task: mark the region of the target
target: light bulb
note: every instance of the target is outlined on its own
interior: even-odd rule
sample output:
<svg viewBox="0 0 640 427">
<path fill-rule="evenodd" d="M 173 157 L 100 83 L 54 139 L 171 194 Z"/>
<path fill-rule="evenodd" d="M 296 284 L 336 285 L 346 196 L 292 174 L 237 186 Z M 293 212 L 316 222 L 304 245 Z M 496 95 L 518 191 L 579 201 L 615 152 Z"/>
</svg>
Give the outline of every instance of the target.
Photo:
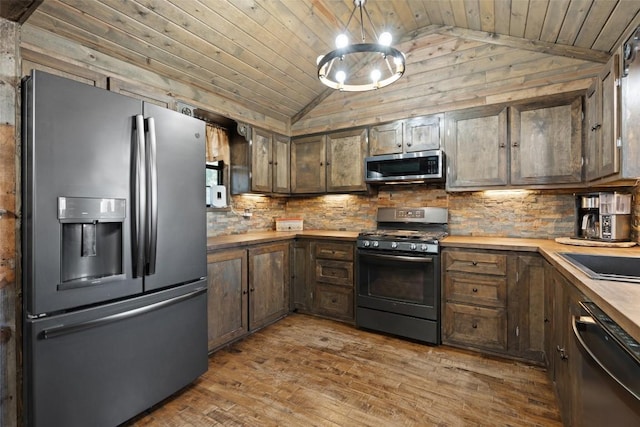
<svg viewBox="0 0 640 427">
<path fill-rule="evenodd" d="M 379 44 L 386 46 L 390 46 L 392 41 L 392 37 L 390 33 L 388 32 L 383 32 L 379 37 Z"/>
<path fill-rule="evenodd" d="M 370 75 L 371 79 L 374 84 L 378 82 L 381 76 L 381 74 L 379 70 L 377 69 L 373 69 L 375 70 L 372 70 Z"/>
<path fill-rule="evenodd" d="M 341 70 L 335 73 L 337 74 L 335 75 L 336 79 L 339 83 L 344 83 L 344 82 L 346 78 L 346 73 L 343 71 Z"/>
<path fill-rule="evenodd" d="M 341 34 L 336 37 L 335 45 L 336 43 L 336 48 L 340 49 L 341 48 L 346 47 L 349 43 L 348 37 L 344 34 Z"/>
</svg>

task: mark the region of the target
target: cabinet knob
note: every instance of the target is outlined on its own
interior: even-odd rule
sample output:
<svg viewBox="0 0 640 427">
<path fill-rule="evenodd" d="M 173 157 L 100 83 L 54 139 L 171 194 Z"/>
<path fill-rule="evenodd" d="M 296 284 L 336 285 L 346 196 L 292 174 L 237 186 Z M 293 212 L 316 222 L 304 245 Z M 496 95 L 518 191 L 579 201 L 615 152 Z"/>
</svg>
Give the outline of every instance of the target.
<svg viewBox="0 0 640 427">
<path fill-rule="evenodd" d="M 275 161 L 272 163 L 276 166 L 279 164 L 277 163 L 279 162 Z"/>
<path fill-rule="evenodd" d="M 478 290 L 477 288 L 473 288 L 472 290 L 475 294 L 476 292 L 477 294 Z"/>
<path fill-rule="evenodd" d="M 475 320 L 472 324 L 472 328 L 475 329 L 477 329 L 478 326 L 476 321 Z"/>
<path fill-rule="evenodd" d="M 506 144 L 504 143 L 500 143 L 499 146 L 501 148 L 505 148 L 506 146 Z"/>
<path fill-rule="evenodd" d="M 250 288 L 250 292 L 254 292 L 255 290 L 255 288 Z"/>
<path fill-rule="evenodd" d="M 478 262 L 477 261 L 473 261 L 471 262 L 473 266 L 477 266 Z"/>
<path fill-rule="evenodd" d="M 331 302 L 334 303 L 338 302 L 337 301 L 337 299 L 336 298 L 332 298 Z"/>
<path fill-rule="evenodd" d="M 397 143 L 396 146 L 398 147 L 402 147 L 402 144 L 401 143 Z"/>
<path fill-rule="evenodd" d="M 410 147 L 412 146 L 412 143 L 411 142 L 407 142 L 407 146 Z"/>
<path fill-rule="evenodd" d="M 320 162 L 320 166 L 323 166 L 325 164 L 322 162 Z"/>
<path fill-rule="evenodd" d="M 601 128 L 601 124 L 595 124 L 591 129 L 591 131 L 595 131 Z"/>
<path fill-rule="evenodd" d="M 517 147 L 519 146 L 519 142 L 515 141 L 515 143 L 514 141 L 512 145 L 513 147 Z"/>
<path fill-rule="evenodd" d="M 328 167 L 330 164 L 330 162 L 327 161 L 326 164 Z"/>
<path fill-rule="evenodd" d="M 268 164 L 272 165 L 273 163 L 273 161 L 269 161 Z"/>
<path fill-rule="evenodd" d="M 248 294 L 248 291 L 247 290 L 243 290 L 242 293 L 244 295 Z"/>
</svg>

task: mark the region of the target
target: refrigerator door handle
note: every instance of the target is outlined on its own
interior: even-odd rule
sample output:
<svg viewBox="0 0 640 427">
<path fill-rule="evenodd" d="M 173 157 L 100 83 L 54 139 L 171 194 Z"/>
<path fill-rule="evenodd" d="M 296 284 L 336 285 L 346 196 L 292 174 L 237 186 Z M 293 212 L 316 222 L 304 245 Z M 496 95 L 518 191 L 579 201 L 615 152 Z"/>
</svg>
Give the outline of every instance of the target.
<svg viewBox="0 0 640 427">
<path fill-rule="evenodd" d="M 147 275 L 155 274 L 156 264 L 157 235 L 158 227 L 158 181 L 156 146 L 155 121 L 153 117 L 147 118 L 148 139 L 147 156 L 147 178 L 149 187 L 148 192 L 148 225 L 149 233 L 147 237 Z"/>
<path fill-rule="evenodd" d="M 207 287 L 202 287 L 188 293 L 166 300 L 134 309 L 74 324 L 68 325 L 58 326 L 43 330 L 40 335 L 42 339 L 51 339 L 70 334 L 75 333 L 92 328 L 105 325 L 137 316 L 149 313 L 195 297 L 207 291 Z"/>
<path fill-rule="evenodd" d="M 144 117 L 141 115 L 135 115 L 135 129 L 136 133 L 133 166 L 133 199 L 132 208 L 133 228 L 132 232 L 133 236 L 133 277 L 141 277 L 144 275 L 145 262 L 145 248 L 144 244 L 147 226 L 146 220 L 147 202 L 147 192 L 145 160 L 146 158 L 145 135 L 145 128 Z"/>
</svg>

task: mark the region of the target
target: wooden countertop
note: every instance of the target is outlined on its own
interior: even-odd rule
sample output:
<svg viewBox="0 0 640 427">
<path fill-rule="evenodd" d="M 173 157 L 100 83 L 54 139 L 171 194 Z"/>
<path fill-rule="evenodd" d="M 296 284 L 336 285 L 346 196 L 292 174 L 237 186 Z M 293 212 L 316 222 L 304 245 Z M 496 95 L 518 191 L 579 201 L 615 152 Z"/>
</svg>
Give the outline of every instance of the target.
<svg viewBox="0 0 640 427">
<path fill-rule="evenodd" d="M 588 298 L 595 303 L 628 333 L 640 342 L 640 284 L 601 280 L 593 280 L 558 254 L 564 252 L 636 257 L 640 259 L 640 247 L 624 248 L 608 248 L 565 245 L 558 243 L 553 240 L 462 236 L 448 236 L 440 242 L 443 248 L 451 247 L 535 252 L 539 253 L 557 269 L 571 283 L 575 286 Z M 285 232 L 270 231 L 222 236 L 209 237 L 207 243 L 208 251 L 241 247 L 255 244 L 281 241 L 296 238 L 307 238 L 355 241 L 358 232 L 332 230 L 305 230 Z"/>
</svg>

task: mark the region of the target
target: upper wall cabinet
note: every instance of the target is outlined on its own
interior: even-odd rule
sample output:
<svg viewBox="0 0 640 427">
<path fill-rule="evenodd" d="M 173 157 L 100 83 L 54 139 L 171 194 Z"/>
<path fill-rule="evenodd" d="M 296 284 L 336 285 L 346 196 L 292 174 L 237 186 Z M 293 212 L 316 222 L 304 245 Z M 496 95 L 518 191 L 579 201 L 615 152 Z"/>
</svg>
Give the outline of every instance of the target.
<svg viewBox="0 0 640 427">
<path fill-rule="evenodd" d="M 252 156 L 251 160 L 252 172 L 252 191 L 255 192 L 288 194 L 290 189 L 290 163 L 289 138 L 259 129 L 254 129 L 252 141 Z"/>
<path fill-rule="evenodd" d="M 231 194 L 252 193 L 283 194 L 290 194 L 290 142 L 288 137 L 242 124 L 239 127 L 239 133 L 245 137 L 231 143 Z"/>
<path fill-rule="evenodd" d="M 447 113 L 445 117 L 445 146 L 448 162 L 447 189 L 451 191 L 475 190 L 500 187 L 552 187 L 582 184 L 582 97 L 573 93 L 510 106 L 497 105 Z"/>
<path fill-rule="evenodd" d="M 445 141 L 445 148 L 447 156 L 447 188 L 452 190 L 479 187 L 503 186 L 507 184 L 508 135 L 507 130 L 507 107 L 499 105 L 452 112 L 445 115 L 446 128 Z"/>
<path fill-rule="evenodd" d="M 616 53 L 610 60 L 605 68 L 588 91 L 586 97 L 587 124 L 586 133 L 585 166 L 586 181 L 591 181 L 619 173 L 619 155 L 618 140 L 620 136 L 619 119 L 619 103 L 620 99 L 619 70 L 620 59 Z"/>
<path fill-rule="evenodd" d="M 443 122 L 443 114 L 413 118 L 380 125 L 371 127 L 369 137 L 370 155 L 381 155 L 439 149 L 441 145 Z"/>
<path fill-rule="evenodd" d="M 511 185 L 558 184 L 580 184 L 582 180 L 582 127 L 583 113 L 581 96 L 571 96 L 555 99 L 546 99 L 536 102 L 510 107 Z"/>
<path fill-rule="evenodd" d="M 364 158 L 367 154 L 367 129 L 354 129 L 330 134 L 304 137 L 292 140 L 291 149 L 291 192 L 298 194 L 334 192 L 350 192 L 367 190 L 364 181 Z"/>
</svg>

